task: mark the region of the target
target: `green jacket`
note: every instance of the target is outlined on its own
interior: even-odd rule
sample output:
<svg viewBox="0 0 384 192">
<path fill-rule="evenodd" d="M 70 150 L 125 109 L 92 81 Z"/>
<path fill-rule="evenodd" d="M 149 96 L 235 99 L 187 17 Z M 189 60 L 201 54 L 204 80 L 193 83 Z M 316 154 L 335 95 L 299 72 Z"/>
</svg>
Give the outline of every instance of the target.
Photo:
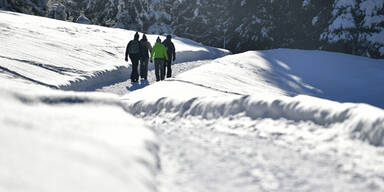
<svg viewBox="0 0 384 192">
<path fill-rule="evenodd" d="M 152 49 L 151 54 L 151 58 L 149 59 L 153 60 L 153 56 L 156 59 L 157 58 L 169 60 L 168 59 L 167 51 L 165 47 L 162 43 L 155 43 L 154 47 Z"/>
</svg>

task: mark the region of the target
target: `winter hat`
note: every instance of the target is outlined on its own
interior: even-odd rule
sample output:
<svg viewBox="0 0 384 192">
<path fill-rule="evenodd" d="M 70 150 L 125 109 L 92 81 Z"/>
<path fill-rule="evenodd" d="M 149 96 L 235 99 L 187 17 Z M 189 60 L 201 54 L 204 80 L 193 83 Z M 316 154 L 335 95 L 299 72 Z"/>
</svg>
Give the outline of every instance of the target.
<svg viewBox="0 0 384 192">
<path fill-rule="evenodd" d="M 134 39 L 139 39 L 139 33 L 137 31 L 135 35 L 134 34 Z"/>
<path fill-rule="evenodd" d="M 161 43 L 161 40 L 159 36 L 156 41 L 156 42 Z"/>
<path fill-rule="evenodd" d="M 147 41 L 147 38 L 145 34 L 143 34 L 142 39 L 143 40 Z"/>
<path fill-rule="evenodd" d="M 165 38 L 170 39 L 173 37 L 171 35 L 166 35 L 168 36 Z"/>
</svg>

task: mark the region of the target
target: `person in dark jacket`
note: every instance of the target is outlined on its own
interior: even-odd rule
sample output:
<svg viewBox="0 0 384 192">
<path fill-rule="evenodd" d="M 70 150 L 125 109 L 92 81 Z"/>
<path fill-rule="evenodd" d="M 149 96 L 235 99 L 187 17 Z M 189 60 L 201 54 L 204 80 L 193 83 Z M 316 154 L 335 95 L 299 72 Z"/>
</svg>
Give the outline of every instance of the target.
<svg viewBox="0 0 384 192">
<path fill-rule="evenodd" d="M 167 78 L 170 78 L 172 75 L 172 68 L 171 70 L 172 61 L 174 61 L 176 60 L 176 56 L 175 47 L 172 41 L 171 42 L 172 37 L 171 35 L 167 35 L 166 39 L 163 42 L 163 43 L 167 50 L 168 60 L 166 62 L 164 68 L 165 66 L 166 74 Z"/>
<path fill-rule="evenodd" d="M 140 75 L 143 80 L 147 80 L 148 68 L 149 57 L 150 55 L 148 54 L 152 52 L 152 48 L 151 44 L 147 39 L 145 33 L 140 41 L 142 50 L 142 56 L 140 60 Z"/>
<path fill-rule="evenodd" d="M 139 61 L 142 55 L 142 50 L 141 45 L 139 41 L 139 35 L 137 31 L 135 35 L 134 34 L 134 39 L 129 42 L 126 48 L 125 59 L 125 61 L 129 62 L 128 61 L 128 56 L 132 63 L 132 69 L 131 78 L 131 82 L 138 82 L 139 75 L 138 73 L 138 69 Z"/>
</svg>

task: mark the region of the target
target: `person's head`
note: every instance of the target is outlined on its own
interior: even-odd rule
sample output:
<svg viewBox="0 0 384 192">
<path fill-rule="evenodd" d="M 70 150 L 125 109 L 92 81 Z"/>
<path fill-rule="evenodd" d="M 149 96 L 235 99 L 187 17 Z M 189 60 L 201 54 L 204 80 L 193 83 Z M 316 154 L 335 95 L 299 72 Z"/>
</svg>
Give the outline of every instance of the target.
<svg viewBox="0 0 384 192">
<path fill-rule="evenodd" d="M 139 40 L 139 33 L 137 31 L 134 36 L 135 41 L 136 40 Z"/>
<path fill-rule="evenodd" d="M 159 36 L 156 41 L 157 43 L 161 43 L 161 40 Z"/>
<path fill-rule="evenodd" d="M 147 41 L 147 38 L 145 34 L 143 34 L 142 39 L 142 40 Z"/>
<path fill-rule="evenodd" d="M 166 39 L 169 40 L 173 39 L 172 38 L 172 36 L 171 35 L 167 35 Z"/>
</svg>

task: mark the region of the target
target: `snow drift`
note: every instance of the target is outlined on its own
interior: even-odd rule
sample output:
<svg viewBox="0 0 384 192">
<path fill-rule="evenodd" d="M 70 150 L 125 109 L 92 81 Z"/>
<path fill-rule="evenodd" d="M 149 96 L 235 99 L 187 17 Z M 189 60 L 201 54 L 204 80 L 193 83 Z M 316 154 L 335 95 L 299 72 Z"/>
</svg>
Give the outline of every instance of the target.
<svg viewBox="0 0 384 192">
<path fill-rule="evenodd" d="M 172 114 L 172 117 L 183 118 L 190 116 L 198 116 L 207 119 L 214 119 L 241 116 L 245 116 L 254 119 L 264 119 L 268 118 L 277 120 L 284 119 L 296 122 L 309 121 L 327 128 L 342 128 L 346 130 L 340 130 L 350 135 L 350 138 L 360 139 L 369 143 L 375 146 L 384 146 L 384 111 L 378 108 L 363 104 L 356 104 L 348 103 L 344 104 L 331 101 L 303 95 L 292 97 L 268 97 L 263 98 L 252 96 L 233 96 L 229 95 L 223 98 L 221 97 L 207 97 L 182 100 L 169 97 L 164 97 L 152 102 L 148 101 L 139 101 L 132 103 L 128 101 L 127 105 L 130 112 L 136 115 L 155 116 L 163 114 Z"/>
<path fill-rule="evenodd" d="M 169 80 L 130 94 L 124 97 L 130 111 L 137 115 L 155 115 L 171 113 L 181 118 L 188 116 L 200 116 L 204 118 L 220 118 L 224 117 L 241 115 L 254 119 L 284 119 L 296 122 L 312 122 L 326 129 L 335 127 L 352 139 L 359 139 L 367 142 L 374 146 L 384 146 L 384 110 L 364 104 L 343 103 L 317 98 L 313 96 L 333 99 L 337 101 L 342 101 L 367 103 L 379 106 L 384 106 L 384 101 L 382 97 L 384 90 L 375 83 L 383 81 L 384 61 L 348 55 L 315 51 L 306 51 L 279 49 L 266 51 L 250 52 L 237 55 L 231 55 L 215 60 L 211 63 L 194 69 Z"/>
<path fill-rule="evenodd" d="M 157 142 L 153 132 L 146 128 L 143 122 L 126 113 L 118 104 L 118 98 L 102 94 L 73 94 L 69 93 L 61 94 L 56 91 L 51 91 L 51 97 L 46 92 L 41 95 L 24 94 L 0 89 L 0 106 L 3 111 L 0 115 L 0 180 L 0 191 L 36 191 L 40 192 L 47 191 L 124 191 L 128 189 L 141 192 L 156 191 L 154 176 L 159 171 L 157 155 Z"/>
</svg>

